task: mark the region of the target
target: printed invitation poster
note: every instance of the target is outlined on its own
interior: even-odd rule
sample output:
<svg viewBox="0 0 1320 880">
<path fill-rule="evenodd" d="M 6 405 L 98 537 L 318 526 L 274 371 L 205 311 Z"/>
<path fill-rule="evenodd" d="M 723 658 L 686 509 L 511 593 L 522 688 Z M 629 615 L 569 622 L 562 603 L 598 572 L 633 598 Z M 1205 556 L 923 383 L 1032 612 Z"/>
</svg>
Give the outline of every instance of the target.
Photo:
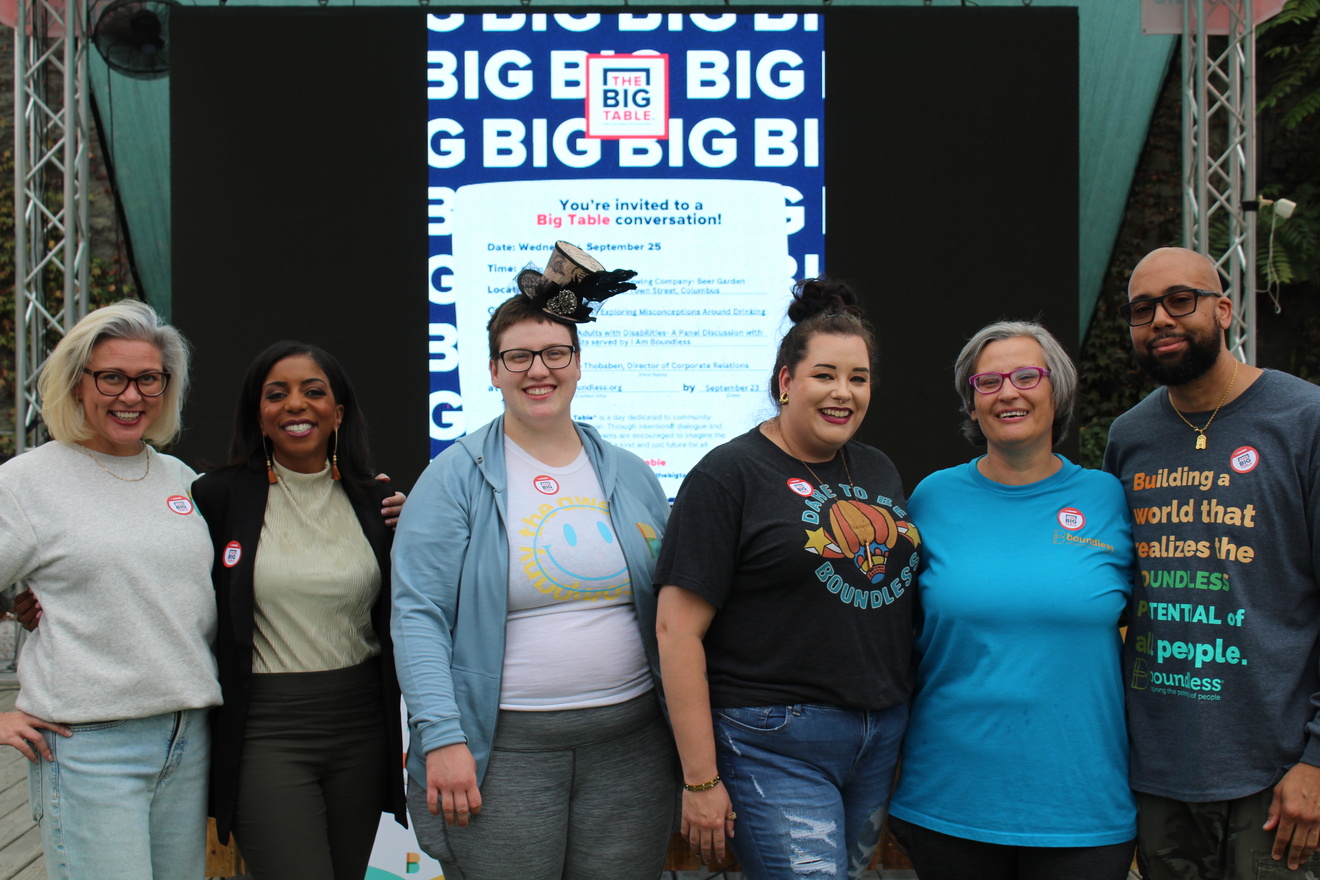
<svg viewBox="0 0 1320 880">
<path fill-rule="evenodd" d="M 513 294 L 519 270 L 544 267 L 556 239 L 577 244 L 610 269 L 635 269 L 639 289 L 607 300 L 594 323 L 580 325 L 583 375 L 573 404 L 574 415 L 649 462 L 672 498 L 686 472 L 708 449 L 750 428 L 770 410 L 768 383 L 793 279 L 820 274 L 824 240 L 822 18 L 813 14 L 534 14 L 428 15 L 428 76 L 430 433 L 433 453 L 502 412 L 502 400 L 490 383 L 485 325 L 493 308 Z"/>
</svg>

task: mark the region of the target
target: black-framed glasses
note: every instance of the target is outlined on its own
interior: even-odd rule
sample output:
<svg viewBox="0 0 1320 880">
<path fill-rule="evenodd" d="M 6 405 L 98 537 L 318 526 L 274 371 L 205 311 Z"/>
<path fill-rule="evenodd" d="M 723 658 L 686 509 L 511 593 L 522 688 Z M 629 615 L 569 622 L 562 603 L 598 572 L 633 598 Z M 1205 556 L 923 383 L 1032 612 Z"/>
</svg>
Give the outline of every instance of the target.
<svg viewBox="0 0 1320 880">
<path fill-rule="evenodd" d="M 1131 326 L 1143 326 L 1154 321 L 1156 305 L 1161 305 L 1169 317 L 1181 317 L 1195 312 L 1200 297 L 1219 297 L 1224 295 L 1218 292 L 1192 288 L 1186 288 L 1155 297 L 1138 299 L 1121 304 L 1118 308 L 1119 312 Z"/>
<path fill-rule="evenodd" d="M 124 393 L 130 384 L 136 385 L 139 394 L 145 397 L 157 397 L 164 393 L 169 383 L 170 373 L 162 371 L 150 371 L 134 376 L 128 376 L 124 373 L 116 370 L 104 370 L 94 371 L 84 368 L 83 372 L 92 375 L 96 389 L 104 395 L 113 397 Z"/>
<path fill-rule="evenodd" d="M 1051 371 L 1045 368 L 1030 366 L 1018 368 L 1008 372 L 984 372 L 973 375 L 969 379 L 969 384 L 980 394 L 990 394 L 998 392 L 1001 388 L 1005 379 L 1009 380 L 1015 387 L 1021 390 L 1026 390 L 1036 387 L 1042 379 L 1051 375 Z"/>
<path fill-rule="evenodd" d="M 579 348 L 573 345 L 556 345 L 537 351 L 522 349 L 510 349 L 499 352 L 499 358 L 507 371 L 514 372 L 525 372 L 530 369 L 535 358 L 539 356 L 546 367 L 550 369 L 559 369 L 568 365 Z"/>
</svg>

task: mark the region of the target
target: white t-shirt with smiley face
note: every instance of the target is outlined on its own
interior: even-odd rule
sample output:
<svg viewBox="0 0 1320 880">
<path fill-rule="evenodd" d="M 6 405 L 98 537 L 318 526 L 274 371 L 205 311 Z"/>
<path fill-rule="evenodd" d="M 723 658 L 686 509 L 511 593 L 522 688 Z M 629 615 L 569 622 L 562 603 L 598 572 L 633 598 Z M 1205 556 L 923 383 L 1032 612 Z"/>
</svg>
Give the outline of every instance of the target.
<svg viewBox="0 0 1320 880">
<path fill-rule="evenodd" d="M 566 467 L 551 467 L 540 462 L 505 437 L 508 494 L 509 600 L 500 706 L 501 710 L 550 711 L 612 705 L 637 697 L 654 687 L 638 630 L 631 580 L 599 481 L 584 451 Z"/>
</svg>

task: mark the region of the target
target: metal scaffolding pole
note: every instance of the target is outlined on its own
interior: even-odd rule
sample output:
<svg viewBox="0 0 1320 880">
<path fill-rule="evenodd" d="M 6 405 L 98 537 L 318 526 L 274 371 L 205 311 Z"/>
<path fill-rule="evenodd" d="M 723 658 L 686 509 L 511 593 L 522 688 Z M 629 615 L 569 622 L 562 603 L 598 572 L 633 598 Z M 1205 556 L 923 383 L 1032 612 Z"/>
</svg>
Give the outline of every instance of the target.
<svg viewBox="0 0 1320 880">
<path fill-rule="evenodd" d="M 35 381 L 51 348 L 87 311 L 89 255 L 89 102 L 87 60 L 87 0 L 18 0 L 15 41 L 15 445 L 17 453 L 46 440 Z M 62 293 L 48 295 L 48 287 L 62 282 Z"/>
<path fill-rule="evenodd" d="M 1256 166 L 1255 31 L 1251 0 L 1189 0 L 1184 4 L 1183 53 L 1184 244 L 1212 259 L 1227 279 L 1226 291 L 1234 308 L 1228 339 L 1233 354 L 1250 365 L 1256 362 L 1256 212 L 1245 205 L 1256 198 Z M 1207 24 L 1212 15 L 1226 9 L 1228 18 L 1227 36 L 1207 34 Z"/>
</svg>

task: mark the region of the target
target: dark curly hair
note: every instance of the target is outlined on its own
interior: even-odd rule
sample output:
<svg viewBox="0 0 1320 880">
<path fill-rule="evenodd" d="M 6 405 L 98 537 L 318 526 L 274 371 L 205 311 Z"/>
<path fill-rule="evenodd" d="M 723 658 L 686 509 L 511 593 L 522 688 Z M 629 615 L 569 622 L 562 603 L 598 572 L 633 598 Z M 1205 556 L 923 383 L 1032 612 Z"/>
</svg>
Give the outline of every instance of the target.
<svg viewBox="0 0 1320 880">
<path fill-rule="evenodd" d="M 778 375 L 785 366 L 791 374 L 805 356 L 811 339 L 818 334 L 859 337 L 864 341 L 873 375 L 877 367 L 878 349 L 873 326 L 864 318 L 864 313 L 856 293 L 844 282 L 824 277 L 799 280 L 793 287 L 793 299 L 787 310 L 788 317 L 795 323 L 781 340 L 770 380 L 769 393 L 774 405 L 779 408 Z"/>
</svg>

